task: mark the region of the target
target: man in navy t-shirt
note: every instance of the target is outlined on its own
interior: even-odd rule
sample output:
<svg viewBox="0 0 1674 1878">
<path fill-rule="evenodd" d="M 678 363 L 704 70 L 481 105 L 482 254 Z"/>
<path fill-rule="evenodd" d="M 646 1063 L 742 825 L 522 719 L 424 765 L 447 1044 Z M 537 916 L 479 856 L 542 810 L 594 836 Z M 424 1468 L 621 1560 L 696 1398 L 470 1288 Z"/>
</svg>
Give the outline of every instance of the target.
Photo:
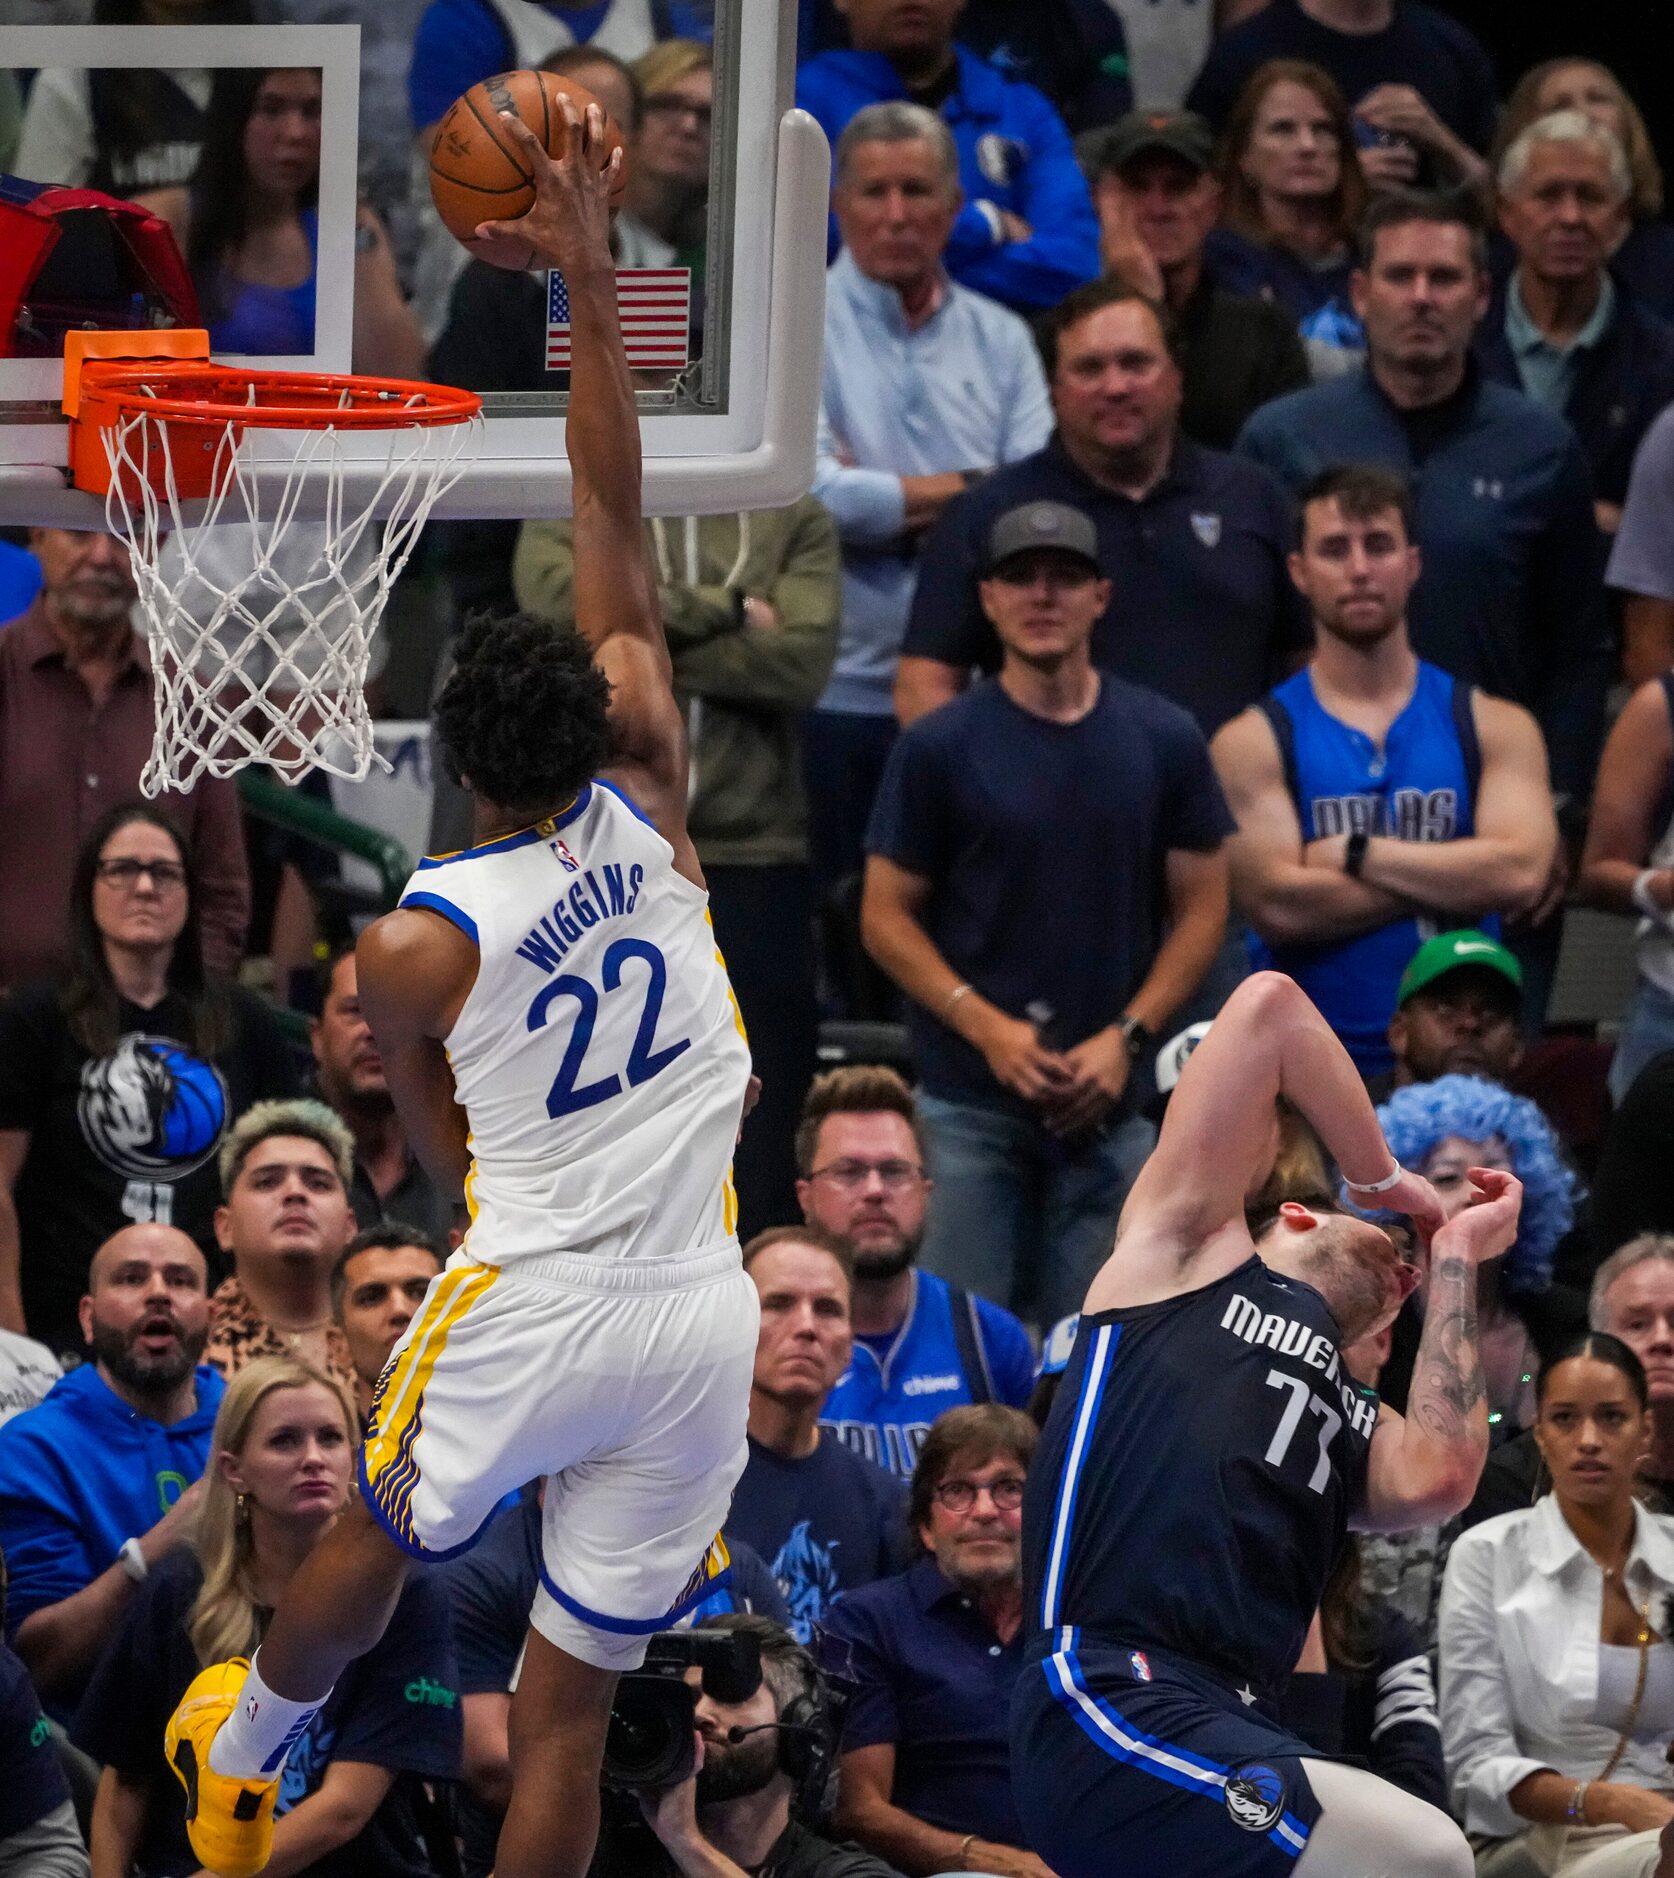
<svg viewBox="0 0 1674 1878">
<path fill-rule="evenodd" d="M 1027 1295 L 1044 1323 L 1072 1311 L 1107 1252 L 1125 1194 L 1155 1139 L 1132 1083 L 1154 1033 L 1198 988 L 1225 934 L 1228 885 L 1222 844 L 1232 825 L 1198 728 L 1180 707 L 1093 667 L 1091 631 L 1111 600 L 1094 525 L 1078 508 L 1035 502 L 1000 516 L 988 539 L 980 602 L 1004 649 L 1001 673 L 912 725 L 895 744 L 869 829 L 862 927 L 867 948 L 906 993 L 937 1200 L 925 1238 L 925 1266 L 1009 1304 Z"/>
<path fill-rule="evenodd" d="M 806 1220 L 842 1241 L 853 1261 L 852 1355 L 821 1411 L 823 1424 L 855 1450 L 906 1480 L 932 1423 L 946 1408 L 995 1401 L 1021 1408 L 1029 1400 L 1035 1360 L 1028 1332 L 1011 1312 L 916 1266 L 934 1186 L 925 1173 L 925 1148 L 913 1093 L 896 1070 L 852 1063 L 818 1076 L 807 1093 L 796 1138 L 798 1197 Z"/>
<path fill-rule="evenodd" d="M 744 1248 L 744 1261 L 760 1295 L 761 1321 L 748 1416 L 748 1461 L 734 1493 L 728 1530 L 748 1542 L 768 1564 L 789 1608 L 788 1628 L 804 1644 L 841 1595 L 899 1569 L 907 1557 L 903 1484 L 852 1450 L 820 1422 L 827 1396 L 849 1359 L 851 1275 L 846 1249 L 815 1226 L 779 1227 L 757 1235 Z"/>
</svg>

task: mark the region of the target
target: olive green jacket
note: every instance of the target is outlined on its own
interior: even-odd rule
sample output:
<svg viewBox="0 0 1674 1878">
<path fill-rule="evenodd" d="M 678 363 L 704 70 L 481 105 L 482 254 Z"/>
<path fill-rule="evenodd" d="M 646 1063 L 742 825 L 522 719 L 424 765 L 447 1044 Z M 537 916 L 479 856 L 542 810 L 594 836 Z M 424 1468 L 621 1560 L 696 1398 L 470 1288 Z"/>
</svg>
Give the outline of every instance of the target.
<svg viewBox="0 0 1674 1878">
<path fill-rule="evenodd" d="M 840 558 L 835 526 L 821 504 L 809 496 L 787 509 L 652 520 L 647 525 L 677 692 L 686 712 L 691 749 L 690 830 L 701 859 L 708 865 L 762 866 L 806 861 L 806 810 L 798 729 L 800 717 L 820 696 L 835 657 L 840 609 Z M 525 522 L 512 566 L 517 602 L 527 613 L 567 624 L 573 621 L 573 548 L 570 522 Z M 779 618 L 773 627 L 746 627 L 742 622 L 743 595 L 769 602 Z"/>
</svg>

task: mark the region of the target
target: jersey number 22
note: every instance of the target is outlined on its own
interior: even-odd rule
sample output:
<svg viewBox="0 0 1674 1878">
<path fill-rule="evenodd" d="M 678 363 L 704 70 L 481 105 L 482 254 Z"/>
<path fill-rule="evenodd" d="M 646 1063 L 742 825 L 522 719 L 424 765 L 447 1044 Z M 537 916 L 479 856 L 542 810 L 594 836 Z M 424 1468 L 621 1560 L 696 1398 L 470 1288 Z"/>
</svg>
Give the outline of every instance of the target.
<svg viewBox="0 0 1674 1878">
<path fill-rule="evenodd" d="M 601 995 L 587 979 L 566 973 L 545 986 L 530 1007 L 526 1026 L 531 1033 L 543 1027 L 553 1001 L 561 996 L 573 999 L 578 1010 L 560 1066 L 547 1098 L 547 1111 L 553 1119 L 581 1111 L 623 1093 L 623 1077 L 615 1073 L 582 1085 L 578 1081 L 601 1007 Z M 653 1047 L 668 979 L 663 953 L 648 941 L 621 937 L 603 953 L 602 982 L 606 996 L 621 989 L 623 968 L 630 960 L 641 960 L 647 968 L 640 1018 L 624 1072 L 628 1088 L 650 1081 L 690 1047 L 690 1039 L 682 1039 L 659 1050 Z"/>
</svg>

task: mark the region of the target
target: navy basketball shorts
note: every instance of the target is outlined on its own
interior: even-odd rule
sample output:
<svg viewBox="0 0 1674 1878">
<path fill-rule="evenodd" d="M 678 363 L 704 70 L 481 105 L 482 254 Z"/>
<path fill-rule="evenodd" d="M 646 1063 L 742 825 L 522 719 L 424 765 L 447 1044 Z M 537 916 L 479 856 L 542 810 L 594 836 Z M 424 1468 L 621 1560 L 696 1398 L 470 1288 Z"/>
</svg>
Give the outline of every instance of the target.
<svg viewBox="0 0 1674 1878">
<path fill-rule="evenodd" d="M 1059 1878 L 1277 1878 L 1293 1872 L 1322 1813 L 1300 1761 L 1320 1754 L 1267 1719 L 1217 1680 L 1174 1659 L 1085 1641 L 1083 1632 L 1067 1627 L 1054 1633 L 1052 1654 L 1026 1665 L 1013 1698 L 1011 1743 L 1014 1799 L 1030 1845 Z"/>
</svg>

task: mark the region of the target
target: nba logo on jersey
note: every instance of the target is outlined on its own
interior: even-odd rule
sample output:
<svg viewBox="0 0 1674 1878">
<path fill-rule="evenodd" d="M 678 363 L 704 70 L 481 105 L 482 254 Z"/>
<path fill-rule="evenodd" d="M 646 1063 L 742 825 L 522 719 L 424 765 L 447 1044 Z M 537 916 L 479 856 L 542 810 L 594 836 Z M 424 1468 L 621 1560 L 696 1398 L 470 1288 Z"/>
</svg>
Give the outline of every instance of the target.
<svg viewBox="0 0 1674 1878">
<path fill-rule="evenodd" d="M 554 838 L 549 844 L 551 851 L 568 873 L 575 874 L 581 872 L 580 864 L 563 840 Z"/>
<path fill-rule="evenodd" d="M 1153 1680 L 1152 1671 L 1145 1652 L 1135 1651 L 1130 1654 L 1129 1661 L 1135 1678 L 1148 1684 Z"/>
</svg>

